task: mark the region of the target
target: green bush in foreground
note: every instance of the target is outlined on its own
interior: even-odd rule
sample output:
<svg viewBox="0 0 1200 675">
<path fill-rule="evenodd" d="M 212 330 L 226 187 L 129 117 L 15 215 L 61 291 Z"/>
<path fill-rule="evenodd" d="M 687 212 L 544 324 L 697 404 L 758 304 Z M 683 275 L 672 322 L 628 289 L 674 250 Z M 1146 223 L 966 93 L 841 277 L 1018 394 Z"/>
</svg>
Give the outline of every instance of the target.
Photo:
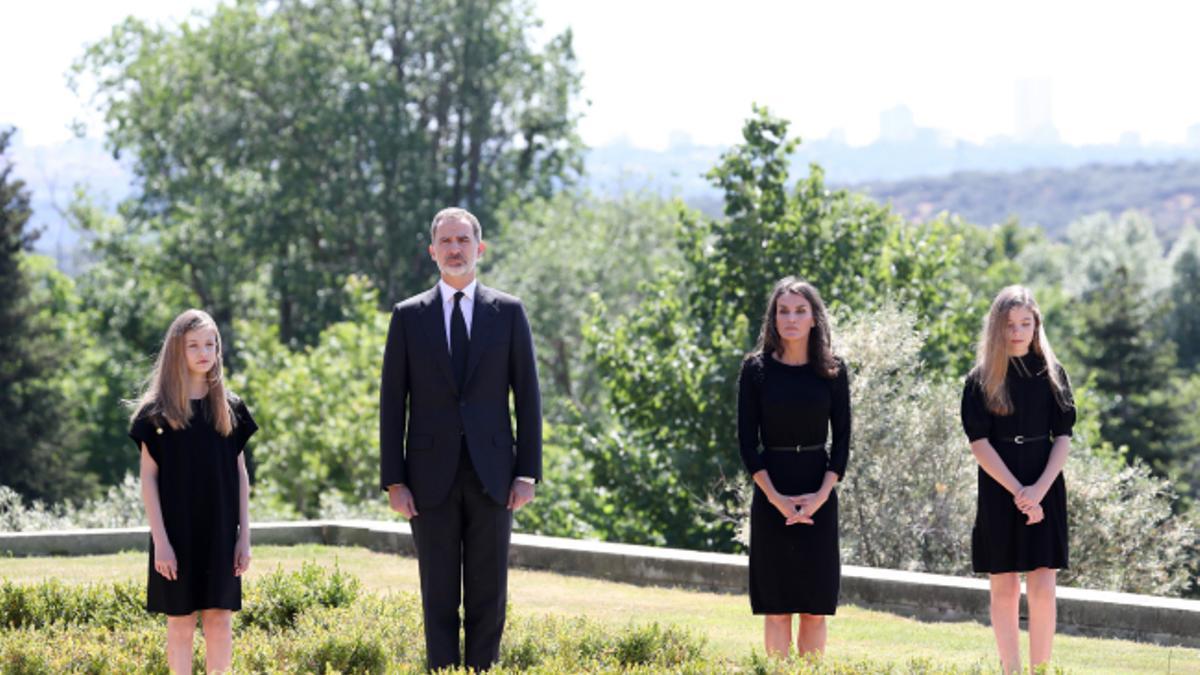
<svg viewBox="0 0 1200 675">
<path fill-rule="evenodd" d="M 338 608 L 351 605 L 358 596 L 360 585 L 356 578 L 336 568 L 330 573 L 316 564 L 304 563 L 300 570 L 292 573 L 274 572 L 256 583 L 246 585 L 242 611 L 236 614 L 237 624 L 242 627 L 256 627 L 269 631 L 294 627 L 298 617 L 306 610 L 316 607 Z"/>
<path fill-rule="evenodd" d="M 108 585 L 68 585 L 54 579 L 37 585 L 18 585 L 6 580 L 0 584 L 0 629 L 7 630 L 28 628 L 37 629 L 53 625 L 96 625 L 110 630 L 132 626 L 146 619 L 144 586 L 133 582 L 121 582 Z"/>
<path fill-rule="evenodd" d="M 423 673 L 424 650 L 419 597 L 408 592 L 389 595 L 359 594 L 359 580 L 338 570 L 307 563 L 297 572 L 278 571 L 245 585 L 244 608 L 235 623 L 234 671 L 241 673 Z M 165 630 L 163 619 L 144 612 L 144 590 L 133 582 L 72 586 L 54 580 L 32 585 L 0 583 L 0 674 L 82 673 L 167 673 L 164 650 Z M 856 675 L 879 673 L 943 675 L 993 672 L 982 664 L 966 669 L 936 664 L 924 658 L 894 664 L 865 660 L 769 660 L 757 653 L 735 662 L 712 656 L 702 637 L 682 629 L 647 622 L 616 627 L 585 618 L 516 616 L 509 620 L 496 673 L 798 673 L 808 675 Z M 196 673 L 203 667 L 203 641 L 195 642 Z"/>
</svg>

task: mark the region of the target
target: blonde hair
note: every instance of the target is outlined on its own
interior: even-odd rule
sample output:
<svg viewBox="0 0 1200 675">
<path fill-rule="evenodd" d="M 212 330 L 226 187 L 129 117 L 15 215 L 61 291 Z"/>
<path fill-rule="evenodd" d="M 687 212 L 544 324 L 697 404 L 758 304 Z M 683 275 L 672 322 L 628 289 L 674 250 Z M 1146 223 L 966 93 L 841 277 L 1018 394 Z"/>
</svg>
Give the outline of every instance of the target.
<svg viewBox="0 0 1200 675">
<path fill-rule="evenodd" d="M 221 338 L 215 322 L 209 314 L 197 309 L 189 309 L 175 318 L 168 329 L 144 391 L 135 404 L 131 422 L 143 416 L 152 416 L 164 420 L 173 430 L 189 427 L 191 412 L 187 388 L 188 374 L 186 355 L 186 335 L 194 330 L 211 329 L 216 337 L 216 352 L 213 366 L 206 375 L 208 387 L 207 397 L 215 429 L 223 436 L 229 436 L 236 424 L 223 379 Z"/>
<path fill-rule="evenodd" d="M 986 406 L 993 414 L 1004 416 L 1012 414 L 1014 410 L 1006 383 L 1009 358 L 1006 330 L 1010 311 L 1017 308 L 1024 308 L 1034 316 L 1035 330 L 1029 349 L 1045 360 L 1045 372 L 1058 405 L 1065 411 L 1074 406 L 1062 371 L 1046 336 L 1041 312 L 1028 288 L 1016 284 L 1002 289 L 994 300 L 987 316 L 978 342 L 976 362 L 971 374 L 982 388 Z"/>
</svg>

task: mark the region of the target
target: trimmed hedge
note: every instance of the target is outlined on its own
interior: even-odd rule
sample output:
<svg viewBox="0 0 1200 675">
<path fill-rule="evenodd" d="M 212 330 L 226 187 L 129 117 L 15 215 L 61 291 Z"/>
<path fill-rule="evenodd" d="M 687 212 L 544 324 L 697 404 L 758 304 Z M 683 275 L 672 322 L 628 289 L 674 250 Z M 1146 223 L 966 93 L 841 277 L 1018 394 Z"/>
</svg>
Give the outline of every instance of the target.
<svg viewBox="0 0 1200 675">
<path fill-rule="evenodd" d="M 362 594 L 357 579 L 336 569 L 307 563 L 295 572 L 279 571 L 245 584 L 243 610 L 236 615 L 233 671 L 240 673 L 422 673 L 424 657 L 420 601 L 414 593 Z M 167 673 L 164 619 L 144 612 L 144 587 L 132 582 L 72 586 L 55 580 L 29 585 L 0 582 L 0 674 L 96 673 Z M 893 664 L 868 661 L 774 661 L 755 654 L 735 663 L 712 656 L 701 636 L 677 628 L 633 623 L 617 628 L 584 618 L 517 616 L 509 619 L 496 673 L 759 673 L 799 673 L 807 675 L 862 675 L 868 673 L 926 674 L 991 673 L 982 665 L 966 670 L 919 660 Z M 203 672 L 203 642 L 198 633 L 195 645 L 195 673 Z"/>
</svg>

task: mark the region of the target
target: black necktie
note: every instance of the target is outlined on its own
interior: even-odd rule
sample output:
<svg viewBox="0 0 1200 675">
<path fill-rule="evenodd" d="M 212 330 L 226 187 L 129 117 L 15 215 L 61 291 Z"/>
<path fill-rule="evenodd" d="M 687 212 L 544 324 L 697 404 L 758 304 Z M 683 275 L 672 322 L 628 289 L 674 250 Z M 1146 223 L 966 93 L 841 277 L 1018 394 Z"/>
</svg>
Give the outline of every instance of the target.
<svg viewBox="0 0 1200 675">
<path fill-rule="evenodd" d="M 465 319 L 461 309 L 460 302 L 464 295 L 460 290 L 454 294 L 454 306 L 451 314 L 450 325 L 450 345 L 452 364 L 457 385 L 460 393 L 464 389 L 469 341 Z"/>
</svg>

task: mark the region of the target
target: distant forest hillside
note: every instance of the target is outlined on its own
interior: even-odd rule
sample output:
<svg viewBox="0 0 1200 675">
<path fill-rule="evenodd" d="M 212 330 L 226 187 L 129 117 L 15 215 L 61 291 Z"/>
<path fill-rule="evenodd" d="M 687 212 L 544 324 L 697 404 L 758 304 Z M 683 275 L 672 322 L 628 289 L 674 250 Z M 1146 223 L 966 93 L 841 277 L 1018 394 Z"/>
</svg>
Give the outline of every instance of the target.
<svg viewBox="0 0 1200 675">
<path fill-rule="evenodd" d="M 958 214 L 971 223 L 995 224 L 1015 216 L 1021 223 L 1041 225 L 1051 237 L 1061 237 L 1069 223 L 1081 216 L 1101 211 L 1117 214 L 1131 209 L 1140 211 L 1149 216 L 1163 239 L 1170 242 L 1184 225 L 1200 226 L 1200 162 L 1178 161 L 1168 163 L 1115 165 L 1095 164 L 1073 169 L 1034 169 L 1012 173 L 990 172 L 960 172 L 944 177 L 918 178 L 892 182 L 870 182 L 853 186 L 854 190 L 862 191 L 883 202 L 889 202 L 909 219 L 927 220 L 944 211 Z"/>
</svg>

